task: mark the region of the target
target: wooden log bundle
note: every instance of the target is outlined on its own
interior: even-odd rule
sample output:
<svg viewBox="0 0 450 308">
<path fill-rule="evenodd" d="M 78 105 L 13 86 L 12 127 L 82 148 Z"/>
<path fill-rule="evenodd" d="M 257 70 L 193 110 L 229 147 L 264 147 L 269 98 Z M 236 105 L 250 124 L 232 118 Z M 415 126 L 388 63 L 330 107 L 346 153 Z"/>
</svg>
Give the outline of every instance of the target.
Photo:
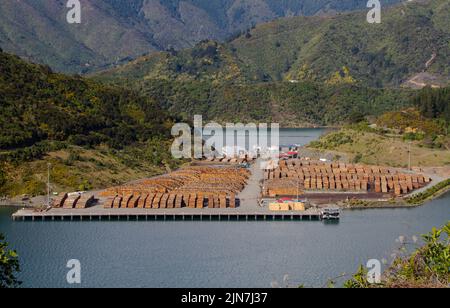
<svg viewBox="0 0 450 308">
<path fill-rule="evenodd" d="M 151 193 L 150 193 L 147 198 L 145 202 L 145 208 L 147 209 L 151 209 L 153 205 L 153 200 L 155 199 L 156 195 L 157 194 Z"/>
<path fill-rule="evenodd" d="M 176 196 L 175 194 L 170 194 L 167 202 L 167 208 L 171 209 L 175 208 L 175 204 Z"/>
<path fill-rule="evenodd" d="M 204 195 L 200 193 L 201 194 L 198 194 L 196 205 L 196 208 L 201 209 L 205 208 L 204 207 Z"/>
<path fill-rule="evenodd" d="M 104 208 L 107 209 L 112 209 L 114 205 L 114 201 L 117 197 L 117 196 L 115 197 L 109 197 L 105 200 L 104 204 Z"/>
<path fill-rule="evenodd" d="M 163 209 L 167 209 L 168 203 L 168 201 L 170 194 L 166 193 L 162 195 L 159 208 Z"/>
<path fill-rule="evenodd" d="M 191 208 L 195 208 L 196 206 L 197 195 L 195 194 L 190 194 L 189 196 L 188 207 Z"/>
<path fill-rule="evenodd" d="M 236 206 L 236 195 L 244 189 L 251 173 L 246 169 L 226 166 L 221 168 L 213 167 L 189 167 L 170 173 L 166 175 L 139 181 L 134 183 L 110 188 L 100 193 L 100 196 L 111 200 L 111 208 L 143 208 L 150 209 L 167 208 L 169 209 L 186 207 L 202 209 L 206 206 L 213 208 L 224 208 Z M 294 171 L 290 176 L 297 175 Z M 288 177 L 287 173 L 283 176 Z"/>
<path fill-rule="evenodd" d="M 69 195 L 66 199 L 63 206 L 64 209 L 73 209 L 75 208 L 77 203 L 81 197 L 81 195 L 79 194 L 75 194 L 73 195 Z"/>
<path fill-rule="evenodd" d="M 152 208 L 155 209 L 159 209 L 160 207 L 160 203 L 163 196 L 163 194 L 159 193 L 158 192 L 155 196 L 155 197 L 152 202 Z"/>
<path fill-rule="evenodd" d="M 208 208 L 213 209 L 214 207 L 214 196 L 213 194 L 209 194 L 208 197 Z"/>
<path fill-rule="evenodd" d="M 122 203 L 123 197 L 121 196 L 117 196 L 114 200 L 113 204 L 113 208 L 116 209 L 120 208 Z"/>
<path fill-rule="evenodd" d="M 65 202 L 68 197 L 68 194 L 66 193 L 60 193 L 53 201 L 53 207 L 58 208 L 59 208 L 63 207 Z"/>
<path fill-rule="evenodd" d="M 132 196 L 128 202 L 127 204 L 127 208 L 136 208 L 140 198 L 140 195 L 132 195 Z"/>
<path fill-rule="evenodd" d="M 95 201 L 94 195 L 90 194 L 85 194 L 81 196 L 80 197 L 75 206 L 76 209 L 84 209 L 89 207 L 93 205 Z"/>
<path fill-rule="evenodd" d="M 227 208 L 227 198 L 226 194 L 222 193 L 221 193 L 219 197 L 220 199 L 220 208 L 225 209 L 223 208 Z"/>
<path fill-rule="evenodd" d="M 137 204 L 137 208 L 143 209 L 144 207 L 145 209 L 145 206 L 147 199 L 149 195 L 147 194 L 142 195 L 139 199 L 139 200 Z"/>
<path fill-rule="evenodd" d="M 175 208 L 182 208 L 183 206 L 183 195 L 177 194 L 176 197 L 175 204 Z"/>
<path fill-rule="evenodd" d="M 420 174 L 416 174 L 404 173 L 396 169 L 376 166 L 368 166 L 360 164 L 329 163 L 318 161 L 306 161 L 299 159 L 290 159 L 292 160 L 282 161 L 276 169 L 272 170 L 266 170 L 264 175 L 265 181 L 263 193 L 266 197 L 289 196 L 295 196 L 297 190 L 316 191 L 323 191 L 372 192 L 382 194 L 389 194 L 400 196 L 411 192 L 427 185 L 431 180 L 430 178 Z"/>
<path fill-rule="evenodd" d="M 230 194 L 229 199 L 229 207 L 232 208 L 236 208 L 236 195 L 234 194 Z"/>
</svg>

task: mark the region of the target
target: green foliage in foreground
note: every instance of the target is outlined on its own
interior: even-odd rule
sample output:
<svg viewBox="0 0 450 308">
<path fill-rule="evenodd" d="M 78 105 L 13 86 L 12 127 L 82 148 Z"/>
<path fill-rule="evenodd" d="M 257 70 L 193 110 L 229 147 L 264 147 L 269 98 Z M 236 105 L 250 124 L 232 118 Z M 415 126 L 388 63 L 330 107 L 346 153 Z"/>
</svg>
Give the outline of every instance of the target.
<svg viewBox="0 0 450 308">
<path fill-rule="evenodd" d="M 425 191 L 426 192 L 419 193 L 407 199 L 407 202 L 412 205 L 419 205 L 435 195 L 436 194 L 448 188 L 450 188 L 450 179 L 441 182 Z"/>
<path fill-rule="evenodd" d="M 432 287 L 444 288 L 448 287 L 450 283 L 450 220 L 445 226 L 440 229 L 435 228 L 428 234 L 422 236 L 424 245 L 416 249 L 412 254 L 404 256 L 397 257 L 389 268 L 384 274 L 382 278 L 382 283 L 378 285 L 372 285 L 367 282 L 367 271 L 361 266 L 357 273 L 349 280 L 344 283 L 344 287 L 349 288 L 375 288 L 379 287 L 394 288 L 414 288 L 419 287 L 434 288 Z M 402 250 L 406 250 L 403 246 Z"/>
<path fill-rule="evenodd" d="M 20 286 L 21 282 L 16 278 L 16 274 L 21 271 L 20 270 L 18 255 L 15 251 L 9 249 L 8 244 L 5 240 L 4 236 L 0 233 L 0 289 L 9 288 L 14 288 Z"/>
</svg>

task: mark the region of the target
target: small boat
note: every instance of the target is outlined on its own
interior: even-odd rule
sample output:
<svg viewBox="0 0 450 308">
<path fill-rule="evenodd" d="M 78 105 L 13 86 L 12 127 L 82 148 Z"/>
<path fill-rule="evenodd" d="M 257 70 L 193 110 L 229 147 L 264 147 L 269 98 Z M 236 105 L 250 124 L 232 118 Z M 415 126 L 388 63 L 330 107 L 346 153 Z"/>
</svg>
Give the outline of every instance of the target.
<svg viewBox="0 0 450 308">
<path fill-rule="evenodd" d="M 341 212 L 339 208 L 326 208 L 322 210 L 322 219 L 327 220 L 339 220 Z"/>
</svg>

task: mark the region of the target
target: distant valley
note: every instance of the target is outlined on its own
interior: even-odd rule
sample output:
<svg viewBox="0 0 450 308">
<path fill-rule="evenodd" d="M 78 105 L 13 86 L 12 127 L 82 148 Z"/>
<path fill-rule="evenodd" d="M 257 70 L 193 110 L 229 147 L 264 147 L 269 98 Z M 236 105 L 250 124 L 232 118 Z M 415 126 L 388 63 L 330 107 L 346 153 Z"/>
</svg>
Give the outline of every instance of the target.
<svg viewBox="0 0 450 308">
<path fill-rule="evenodd" d="M 280 17 L 307 15 L 332 15 L 338 12 L 365 8 L 367 1 L 363 0 L 196 0 L 82 0 L 82 23 L 78 25 L 69 25 L 66 20 L 66 0 L 1 0 L 0 5 L 0 46 L 3 50 L 16 54 L 34 62 L 51 66 L 56 71 L 70 73 L 84 73 L 114 64 L 124 63 L 143 54 L 171 49 L 178 50 L 191 47 L 202 40 L 207 39 L 216 40 L 221 42 L 257 24 L 271 21 Z M 399 0 L 381 0 L 384 6 L 399 2 Z"/>
<path fill-rule="evenodd" d="M 366 12 L 354 12 L 332 17 L 300 17 L 286 18 L 263 24 L 226 43 L 205 40 L 192 48 L 175 51 L 153 53 L 139 58 L 129 63 L 92 75 L 100 81 L 133 89 L 157 100 L 163 108 L 190 120 L 194 114 L 201 114 L 211 120 L 224 121 L 276 121 L 286 126 L 332 125 L 348 122 L 359 116 L 379 115 L 385 112 L 408 106 L 408 101 L 414 90 L 430 85 L 434 87 L 445 87 L 450 79 L 450 49 L 448 45 L 450 40 L 450 2 L 443 0 L 434 0 L 418 3 L 401 4 L 383 11 L 383 21 L 380 25 L 366 23 Z"/>
</svg>

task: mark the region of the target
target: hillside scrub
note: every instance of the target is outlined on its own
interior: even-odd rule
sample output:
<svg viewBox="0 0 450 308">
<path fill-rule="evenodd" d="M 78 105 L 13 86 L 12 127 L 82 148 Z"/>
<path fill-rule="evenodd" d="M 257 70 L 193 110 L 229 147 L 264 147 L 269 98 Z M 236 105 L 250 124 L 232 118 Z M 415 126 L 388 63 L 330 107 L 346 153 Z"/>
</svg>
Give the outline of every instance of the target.
<svg viewBox="0 0 450 308">
<path fill-rule="evenodd" d="M 56 189 L 79 190 L 98 188 L 128 180 L 162 173 L 168 168 L 175 168 L 179 163 L 170 157 L 170 129 L 176 120 L 172 118 L 152 100 L 140 96 L 133 91 L 111 86 L 107 86 L 76 76 L 72 77 L 53 73 L 48 67 L 31 64 L 9 54 L 0 51 L 0 195 L 15 196 L 23 194 L 38 195 L 46 192 L 46 182 L 47 164 L 52 163 L 52 182 Z M 54 157 L 55 153 L 69 153 L 67 159 Z M 79 153 L 89 153 L 89 157 L 84 159 Z"/>
<path fill-rule="evenodd" d="M 435 228 L 429 233 L 422 236 L 423 245 L 418 247 L 416 243 L 406 243 L 403 239 L 400 240 L 402 245 L 399 250 L 394 261 L 382 276 L 382 281 L 378 284 L 370 284 L 367 280 L 367 272 L 362 266 L 352 278 L 344 283 L 344 288 L 448 288 L 450 284 L 450 221 L 446 225 L 439 229 Z M 416 248 L 411 254 L 408 245 L 414 245 Z"/>
</svg>

